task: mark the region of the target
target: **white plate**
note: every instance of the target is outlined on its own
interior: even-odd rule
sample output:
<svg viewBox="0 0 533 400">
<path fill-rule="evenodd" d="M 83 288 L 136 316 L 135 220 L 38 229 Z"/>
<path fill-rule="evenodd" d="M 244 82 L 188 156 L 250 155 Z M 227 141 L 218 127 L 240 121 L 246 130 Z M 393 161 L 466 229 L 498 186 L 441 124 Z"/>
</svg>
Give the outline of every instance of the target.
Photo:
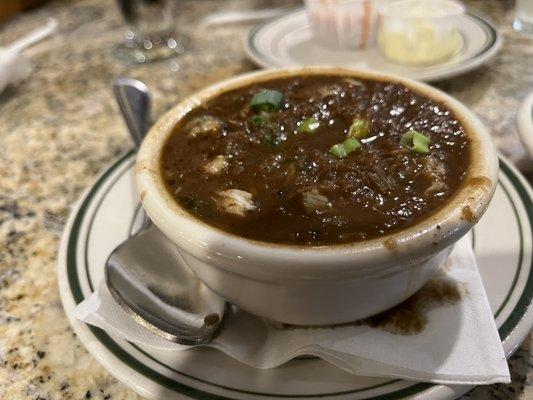
<svg viewBox="0 0 533 400">
<path fill-rule="evenodd" d="M 73 319 L 71 313 L 75 306 L 90 295 L 103 276 L 104 263 L 111 250 L 125 239 L 132 230 L 139 207 L 133 177 L 134 153 L 128 153 L 106 170 L 84 196 L 72 214 L 62 239 L 58 269 L 59 285 L 63 306 L 78 337 L 93 356 L 112 374 L 141 395 L 159 399 L 317 399 L 403 399 L 408 397 L 421 400 L 452 399 L 467 391 L 471 387 L 435 385 L 399 380 L 353 376 L 319 359 L 292 360 L 283 366 L 270 370 L 258 370 L 244 365 L 213 349 L 195 349 L 177 353 L 161 352 L 145 349 Z M 502 161 L 499 184 L 494 199 L 482 220 L 474 228 L 472 238 L 481 273 L 496 320 L 506 353 L 510 355 L 521 343 L 533 326 L 533 269 L 532 265 L 533 193 L 524 180 L 507 162 Z"/>
<path fill-rule="evenodd" d="M 371 70 L 397 74 L 410 78 L 425 81 L 433 81 L 451 77 L 467 72 L 479 66 L 495 55 L 501 44 L 501 38 L 497 31 L 491 23 L 479 16 L 468 12 L 461 17 L 459 25 L 459 30 L 463 40 L 463 45 L 460 51 L 451 59 L 438 65 L 426 67 L 413 67 L 403 66 L 391 63 L 384 59 L 377 48 L 358 51 L 332 51 L 314 44 L 312 31 L 305 10 L 299 9 L 283 16 L 268 21 L 253 28 L 249 34 L 245 44 L 246 53 L 253 62 L 260 66 L 267 68 L 276 68 L 306 65 L 330 65 L 371 69 Z"/>
</svg>

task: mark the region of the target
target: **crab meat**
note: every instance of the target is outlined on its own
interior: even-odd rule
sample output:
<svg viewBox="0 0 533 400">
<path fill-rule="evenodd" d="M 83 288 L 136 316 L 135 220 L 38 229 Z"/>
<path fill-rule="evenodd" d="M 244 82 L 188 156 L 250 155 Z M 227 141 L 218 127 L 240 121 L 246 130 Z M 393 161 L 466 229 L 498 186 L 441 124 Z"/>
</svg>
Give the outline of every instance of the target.
<svg viewBox="0 0 533 400">
<path fill-rule="evenodd" d="M 253 211 L 257 209 L 253 202 L 253 197 L 251 193 L 237 189 L 228 189 L 228 190 L 216 192 L 219 197 L 218 205 L 220 209 L 228 213 L 240 216 L 245 216 L 247 212 Z"/>
<path fill-rule="evenodd" d="M 221 122 L 217 119 L 208 115 L 207 115 L 196 118 L 186 125 L 186 129 L 189 131 L 188 136 L 192 138 L 207 136 L 212 136 L 216 135 L 221 132 L 222 128 Z"/>
<path fill-rule="evenodd" d="M 204 171 L 209 174 L 212 175 L 217 175 L 221 174 L 228 165 L 227 157 L 223 155 L 218 155 L 204 165 Z"/>
<path fill-rule="evenodd" d="M 428 157 L 424 167 L 424 176 L 430 180 L 431 184 L 424 192 L 425 195 L 430 195 L 447 189 L 447 186 L 444 180 L 446 173 L 445 167 L 443 163 L 433 157 Z"/>
<path fill-rule="evenodd" d="M 320 193 L 317 189 L 312 189 L 307 191 L 302 194 L 302 202 L 305 208 L 308 212 L 317 213 L 321 213 L 325 211 L 332 206 L 328 198 Z"/>
<path fill-rule="evenodd" d="M 424 192 L 425 196 L 429 195 L 443 191 L 447 189 L 447 185 L 441 180 L 435 180 Z"/>
</svg>

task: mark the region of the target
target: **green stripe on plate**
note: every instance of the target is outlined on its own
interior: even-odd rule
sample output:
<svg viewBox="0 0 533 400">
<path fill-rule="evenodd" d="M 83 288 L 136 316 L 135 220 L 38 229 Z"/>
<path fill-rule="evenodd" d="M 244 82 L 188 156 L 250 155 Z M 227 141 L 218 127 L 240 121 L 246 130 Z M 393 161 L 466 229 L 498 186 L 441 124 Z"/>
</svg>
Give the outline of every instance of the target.
<svg viewBox="0 0 533 400">
<path fill-rule="evenodd" d="M 513 213 L 516 219 L 518 226 L 520 244 L 519 248 L 518 263 L 518 267 L 515 272 L 511 286 L 511 288 L 506 295 L 500 306 L 494 314 L 494 318 L 498 317 L 507 304 L 513 292 L 518 280 L 522 267 L 524 249 L 523 248 L 523 230 L 522 226 L 515 203 L 514 203 L 508 190 L 504 185 L 501 185 L 512 207 Z"/>
<path fill-rule="evenodd" d="M 526 283 L 526 285 L 515 307 L 499 329 L 500 336 L 503 341 L 507 340 L 508 336 L 516 326 L 527 311 L 531 304 L 533 296 L 533 257 L 532 259 L 530 269 Z M 523 203 L 529 221 L 530 229 L 533 227 L 533 202 L 531 198 L 519 178 L 503 160 L 500 160 L 500 168 L 511 182 Z"/>
</svg>

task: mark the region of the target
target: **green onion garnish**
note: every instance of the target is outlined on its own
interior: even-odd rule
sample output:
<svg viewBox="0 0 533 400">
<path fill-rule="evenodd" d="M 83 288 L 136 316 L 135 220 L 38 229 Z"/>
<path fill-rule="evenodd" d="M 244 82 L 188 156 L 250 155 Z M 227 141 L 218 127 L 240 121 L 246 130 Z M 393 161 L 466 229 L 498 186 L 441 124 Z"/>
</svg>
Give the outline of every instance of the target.
<svg viewBox="0 0 533 400">
<path fill-rule="evenodd" d="M 339 158 L 343 158 L 347 156 L 347 153 L 343 145 L 341 144 L 336 144 L 332 146 L 329 151 L 332 156 Z"/>
<path fill-rule="evenodd" d="M 430 139 L 429 137 L 420 132 L 411 130 L 405 133 L 402 137 L 400 141 L 400 145 L 410 148 L 414 152 L 422 154 L 426 154 L 430 151 L 429 147 Z"/>
<path fill-rule="evenodd" d="M 254 95 L 252 99 L 250 104 L 251 108 L 255 111 L 271 111 L 278 110 L 282 107 L 283 101 L 283 95 L 281 92 L 274 90 L 262 90 Z"/>
<path fill-rule="evenodd" d="M 411 147 L 413 143 L 413 139 L 415 132 L 416 131 L 408 131 L 401 137 L 400 141 L 400 145 L 406 147 Z"/>
<path fill-rule="evenodd" d="M 342 144 L 347 154 L 349 154 L 355 150 L 361 147 L 361 144 L 357 139 L 353 138 L 349 138 L 345 140 L 344 141 Z"/>
<path fill-rule="evenodd" d="M 359 118 L 355 118 L 352 123 L 349 129 L 348 134 L 349 137 L 357 139 L 361 139 L 366 137 L 369 135 L 370 129 L 370 124 L 368 120 Z"/>
<path fill-rule="evenodd" d="M 307 118 L 302 121 L 301 122 L 299 128 L 299 132 L 310 133 L 312 133 L 318 129 L 320 125 L 320 122 L 314 118 L 310 117 L 311 118 Z"/>
<path fill-rule="evenodd" d="M 413 137 L 413 149 L 415 152 L 425 154 L 430 152 L 429 148 L 430 138 L 422 134 L 423 133 L 416 132 Z"/>
<path fill-rule="evenodd" d="M 334 145 L 330 149 L 330 154 L 338 158 L 343 158 L 357 149 L 361 147 L 361 143 L 356 139 L 352 138 L 347 138 L 343 143 Z"/>
</svg>

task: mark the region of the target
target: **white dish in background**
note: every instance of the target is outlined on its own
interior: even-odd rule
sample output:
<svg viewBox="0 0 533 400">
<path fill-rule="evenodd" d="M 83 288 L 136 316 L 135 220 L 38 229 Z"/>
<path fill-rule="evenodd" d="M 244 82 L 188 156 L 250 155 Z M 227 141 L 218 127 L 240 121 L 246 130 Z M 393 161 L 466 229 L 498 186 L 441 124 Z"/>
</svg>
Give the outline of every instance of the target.
<svg viewBox="0 0 533 400">
<path fill-rule="evenodd" d="M 292 360 L 283 366 L 270 370 L 259 370 L 248 367 L 213 349 L 197 349 L 174 353 L 142 348 L 72 318 L 73 309 L 93 292 L 97 284 L 103 279 L 105 260 L 113 248 L 127 238 L 139 220 L 135 218 L 140 208 L 134 183 L 135 153 L 129 153 L 107 169 L 87 192 L 73 212 L 64 232 L 59 255 L 58 276 L 61 299 L 71 324 L 82 344 L 113 375 L 141 395 L 155 399 L 240 399 L 273 400 L 301 398 L 323 400 L 390 399 L 443 400 L 456 398 L 472 388 L 467 386 L 445 386 L 399 380 L 353 376 L 319 359 L 306 359 Z M 529 333 L 533 325 L 533 268 L 532 264 L 533 214 L 533 192 L 526 182 L 508 162 L 501 160 L 500 179 L 493 200 L 484 216 L 473 230 L 472 239 L 480 271 L 507 356 L 512 354 Z"/>
<path fill-rule="evenodd" d="M 517 116 L 517 124 L 519 136 L 524 147 L 530 159 L 533 160 L 533 90 L 526 98 L 521 105 L 518 111 Z"/>
<path fill-rule="evenodd" d="M 456 0 L 397 0 L 381 3 L 379 11 L 379 20 L 378 45 L 383 56 L 393 63 L 411 66 L 425 66 L 442 64 L 460 51 L 464 43 L 457 27 L 465 10 L 464 6 Z"/>
<path fill-rule="evenodd" d="M 324 46 L 332 49 L 349 51 L 351 49 L 365 49 L 374 44 L 376 35 L 378 18 L 377 9 L 378 11 L 379 0 L 344 0 L 340 1 L 332 0 L 304 0 L 304 3 L 314 36 L 314 41 Z"/>
<path fill-rule="evenodd" d="M 333 51 L 321 47 L 314 43 L 313 34 L 305 10 L 299 9 L 288 14 L 265 22 L 253 28 L 249 34 L 245 43 L 245 49 L 248 56 L 254 63 L 265 68 L 276 68 L 307 65 L 322 65 L 365 68 L 370 70 L 396 74 L 413 79 L 425 81 L 434 81 L 452 77 L 469 71 L 480 66 L 496 54 L 501 44 L 501 38 L 493 25 L 485 19 L 468 11 L 459 19 L 458 26 L 463 44 L 460 51 L 450 59 L 441 64 L 423 67 L 413 67 L 390 63 L 382 56 L 377 48 L 365 50 Z"/>
</svg>

